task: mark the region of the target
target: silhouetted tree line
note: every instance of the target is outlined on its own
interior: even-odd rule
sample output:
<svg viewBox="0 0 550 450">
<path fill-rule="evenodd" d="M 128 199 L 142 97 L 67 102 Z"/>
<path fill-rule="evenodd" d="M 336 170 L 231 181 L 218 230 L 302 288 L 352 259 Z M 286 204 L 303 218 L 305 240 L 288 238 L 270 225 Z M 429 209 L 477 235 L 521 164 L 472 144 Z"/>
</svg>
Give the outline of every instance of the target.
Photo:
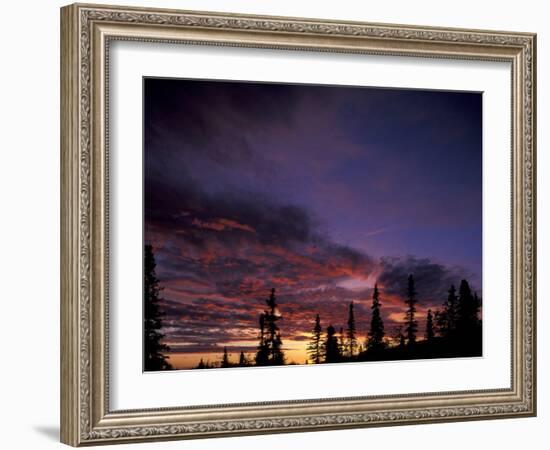
<svg viewBox="0 0 550 450">
<path fill-rule="evenodd" d="M 405 289 L 405 311 L 403 323 L 398 327 L 395 335 L 390 338 L 386 334 L 381 312 L 382 306 L 380 288 L 375 284 L 372 296 L 371 316 L 365 344 L 359 344 L 353 301 L 348 306 L 346 327 L 340 327 L 339 331 L 330 323 L 324 330 L 319 313 L 315 315 L 310 339 L 307 346 L 308 362 L 315 364 L 344 362 L 432 358 L 466 356 L 482 356 L 482 323 L 479 317 L 481 301 L 466 280 L 462 280 L 457 291 L 454 285 L 450 286 L 447 297 L 440 309 L 427 311 L 424 339 L 417 340 L 418 331 L 417 310 L 418 298 L 413 275 L 409 275 Z M 151 245 L 146 245 L 144 251 L 144 367 L 145 371 L 172 370 L 166 354 L 171 350 L 163 341 L 162 327 L 164 314 L 161 309 L 160 283 L 156 275 L 156 263 Z M 221 367 L 274 366 L 286 364 L 279 324 L 282 317 L 277 304 L 274 288 L 266 300 L 264 311 L 259 316 L 258 346 L 255 353 L 251 358 L 241 351 L 237 362 L 231 362 L 227 347 L 224 347 L 221 359 L 214 362 L 201 360 L 195 368 L 202 369 Z"/>
<path fill-rule="evenodd" d="M 308 362 L 313 364 L 347 362 L 435 358 L 465 356 L 481 356 L 482 346 L 481 332 L 482 324 L 479 316 L 481 301 L 471 289 L 466 279 L 461 281 L 457 295 L 454 285 L 450 286 L 447 299 L 437 311 L 427 310 L 425 324 L 424 339 L 417 339 L 418 333 L 417 309 L 418 299 L 413 275 L 409 275 L 405 290 L 405 311 L 403 324 L 397 328 L 396 336 L 387 337 L 381 312 L 382 306 L 380 290 L 376 283 L 373 291 L 370 324 L 364 344 L 359 344 L 353 302 L 349 303 L 346 328 L 341 327 L 338 333 L 332 323 L 323 329 L 320 314 L 315 315 L 310 339 L 307 346 Z M 241 350 L 238 363 L 230 363 L 226 346 L 220 363 L 205 363 L 202 359 L 196 368 L 263 366 L 285 365 L 285 358 L 278 321 L 282 318 L 276 302 L 275 288 L 266 301 L 266 308 L 259 318 L 258 346 L 254 358 L 249 360 Z"/>
<path fill-rule="evenodd" d="M 259 330 L 258 337 L 259 341 L 255 355 L 252 361 L 241 350 L 238 362 L 233 364 L 229 358 L 227 347 L 224 348 L 221 360 L 219 363 L 204 362 L 202 358 L 196 368 L 198 369 L 238 367 L 257 366 L 272 366 L 285 365 L 285 356 L 282 347 L 282 342 L 278 322 L 282 318 L 277 305 L 275 293 L 275 289 L 272 289 L 270 295 L 266 300 L 266 307 L 259 317 Z"/>
<path fill-rule="evenodd" d="M 316 315 L 310 341 L 307 349 L 310 362 L 316 364 L 322 363 L 433 358 L 465 356 L 481 356 L 482 348 L 481 330 L 482 326 L 479 316 L 481 301 L 471 289 L 467 281 L 462 279 L 457 296 L 455 286 L 450 286 L 448 298 L 439 310 L 433 311 L 429 308 L 426 314 L 424 339 L 418 339 L 417 302 L 417 294 L 413 275 L 409 275 L 405 292 L 405 312 L 403 324 L 398 327 L 396 335 L 391 338 L 386 337 L 381 311 L 382 304 L 380 299 L 381 295 L 379 288 L 375 284 L 372 300 L 370 325 L 364 347 L 357 344 L 353 302 L 349 304 L 347 327 L 346 331 L 340 330 L 340 335 L 336 337 L 334 325 L 329 324 L 324 334 L 319 314 Z"/>
</svg>

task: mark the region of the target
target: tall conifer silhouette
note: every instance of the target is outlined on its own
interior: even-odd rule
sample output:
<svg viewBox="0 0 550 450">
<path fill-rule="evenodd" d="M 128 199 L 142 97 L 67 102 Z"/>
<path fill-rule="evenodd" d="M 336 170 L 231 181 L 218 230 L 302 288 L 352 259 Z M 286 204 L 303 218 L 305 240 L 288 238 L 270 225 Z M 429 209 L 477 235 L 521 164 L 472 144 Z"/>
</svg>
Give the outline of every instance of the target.
<svg viewBox="0 0 550 450">
<path fill-rule="evenodd" d="M 478 315 L 480 303 L 476 296 L 473 295 L 467 280 L 462 280 L 459 289 L 459 295 L 457 313 L 457 333 L 459 338 L 470 342 L 476 334 L 479 324 Z"/>
<path fill-rule="evenodd" d="M 322 329 L 320 321 L 320 317 L 318 313 L 315 319 L 315 323 L 312 332 L 312 336 L 308 345 L 307 350 L 310 361 L 315 364 L 319 364 L 322 360 L 323 356 Z"/>
<path fill-rule="evenodd" d="M 257 366 L 264 366 L 268 364 L 269 355 L 269 351 L 267 343 L 267 339 L 265 319 L 265 313 L 261 313 L 259 319 L 259 326 L 260 330 L 259 335 L 259 343 L 257 348 L 257 352 L 255 357 L 255 361 Z"/>
<path fill-rule="evenodd" d="M 285 362 L 285 357 L 282 348 L 282 342 L 278 324 L 277 323 L 281 318 L 276 301 L 275 289 L 273 288 L 268 299 L 266 300 L 267 308 L 260 317 L 260 343 L 256 359 L 257 365 L 283 365 Z"/>
<path fill-rule="evenodd" d="M 417 301 L 416 297 L 417 293 L 416 293 L 413 275 L 411 274 L 408 278 L 408 283 L 405 302 L 407 306 L 407 309 L 405 319 L 405 331 L 407 340 L 407 344 L 409 347 L 413 346 L 416 342 L 416 334 L 418 325 L 415 319 L 416 307 Z"/>
<path fill-rule="evenodd" d="M 381 304 L 379 300 L 379 291 L 376 283 L 375 285 L 372 298 L 373 300 L 371 309 L 372 309 L 371 321 L 370 328 L 368 335 L 367 348 L 374 351 L 381 350 L 384 346 L 384 338 L 385 334 L 383 321 L 381 317 L 380 310 Z"/>
<path fill-rule="evenodd" d="M 451 285 L 448 292 L 448 296 L 442 311 L 436 313 L 436 322 L 440 336 L 445 337 L 452 337 L 456 331 L 458 311 L 458 298 L 456 294 L 456 289 L 454 285 Z"/>
<path fill-rule="evenodd" d="M 173 367 L 168 363 L 166 353 L 170 350 L 168 346 L 161 341 L 165 337 L 160 331 L 163 325 L 162 321 L 163 313 L 161 310 L 160 285 L 159 280 L 156 275 L 156 264 L 152 246 L 146 244 L 144 254 L 144 361 L 144 367 L 145 371 L 169 370 Z"/>
<path fill-rule="evenodd" d="M 227 350 L 227 347 L 224 347 L 223 354 L 222 358 L 221 365 L 222 368 L 226 368 L 230 367 L 229 358 Z"/>
</svg>

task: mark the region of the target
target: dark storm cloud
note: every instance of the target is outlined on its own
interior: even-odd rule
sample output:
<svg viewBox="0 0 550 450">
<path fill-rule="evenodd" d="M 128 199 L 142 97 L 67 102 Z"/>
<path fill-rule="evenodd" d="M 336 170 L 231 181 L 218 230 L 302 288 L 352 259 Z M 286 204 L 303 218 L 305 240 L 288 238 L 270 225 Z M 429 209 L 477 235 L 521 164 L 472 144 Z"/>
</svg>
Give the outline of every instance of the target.
<svg viewBox="0 0 550 450">
<path fill-rule="evenodd" d="M 146 229 L 152 237 L 157 229 L 172 240 L 182 240 L 195 247 L 204 248 L 207 242 L 218 241 L 225 247 L 240 245 L 245 241 L 261 245 L 274 245 L 285 248 L 309 245 L 314 254 L 311 259 L 331 260 L 336 264 L 348 266 L 356 270 L 365 270 L 365 276 L 373 262 L 372 258 L 365 253 L 344 245 L 333 242 L 320 229 L 318 219 L 307 209 L 297 205 L 281 203 L 264 195 L 260 195 L 248 192 L 235 193 L 222 191 L 210 193 L 201 190 L 200 184 L 183 171 L 179 184 L 168 185 L 160 181 L 146 179 L 145 210 Z M 244 271 L 249 271 L 257 266 L 252 259 L 239 259 L 236 254 L 227 255 L 225 262 L 230 261 Z M 302 266 L 284 259 L 279 269 L 288 273 Z M 172 262 L 174 270 L 186 263 L 186 259 L 179 257 Z M 276 270 L 277 260 L 270 261 Z"/>
<path fill-rule="evenodd" d="M 419 301 L 428 303 L 445 299 L 451 284 L 458 288 L 461 280 L 473 275 L 466 272 L 464 268 L 460 267 L 451 267 L 437 263 L 425 258 L 418 258 L 411 256 L 402 258 L 382 258 L 381 263 L 382 271 L 378 279 L 388 293 L 404 297 L 407 289 L 407 280 L 409 275 L 413 275 L 415 283 L 415 288 L 418 293 Z"/>
<path fill-rule="evenodd" d="M 315 220 L 304 208 L 290 204 L 278 204 L 264 196 L 244 192 L 239 195 L 223 192 L 209 193 L 202 191 L 192 178 L 182 173 L 182 179 L 179 184 L 170 186 L 158 181 L 146 180 L 146 223 L 176 230 L 180 227 L 187 229 L 199 229 L 217 231 L 216 228 L 234 228 L 235 231 L 256 233 L 259 240 L 264 243 L 287 241 L 312 242 L 322 238 L 314 232 Z M 196 243 L 200 244 L 199 233 L 195 233 Z"/>
</svg>

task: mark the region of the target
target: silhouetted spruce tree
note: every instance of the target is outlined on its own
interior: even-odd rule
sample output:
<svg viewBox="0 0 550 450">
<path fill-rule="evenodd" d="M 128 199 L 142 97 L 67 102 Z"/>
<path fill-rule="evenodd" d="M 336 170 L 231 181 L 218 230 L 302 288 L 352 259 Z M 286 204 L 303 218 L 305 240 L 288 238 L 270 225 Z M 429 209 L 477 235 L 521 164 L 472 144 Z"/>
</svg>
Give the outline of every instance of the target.
<svg viewBox="0 0 550 450">
<path fill-rule="evenodd" d="M 277 323 L 281 318 L 277 307 L 275 293 L 275 289 L 273 288 L 269 297 L 266 301 L 268 308 L 264 313 L 264 317 L 266 332 L 265 342 L 267 347 L 267 365 L 280 365 L 284 364 L 285 360 L 284 354 L 282 350 L 282 341 Z"/>
<path fill-rule="evenodd" d="M 284 365 L 285 363 L 285 358 L 284 354 L 282 350 L 282 341 L 280 333 L 277 333 L 273 344 L 271 362 L 272 365 Z"/>
<path fill-rule="evenodd" d="M 367 348 L 372 351 L 382 350 L 385 346 L 384 342 L 384 338 L 385 334 L 383 321 L 381 317 L 380 310 L 381 304 L 379 300 L 379 291 L 376 283 L 375 285 L 373 295 L 372 299 L 373 299 L 372 305 L 371 307 L 372 311 L 370 329 L 368 336 Z"/>
<path fill-rule="evenodd" d="M 144 367 L 146 371 L 168 370 L 172 368 L 165 355 L 170 350 L 168 346 L 161 341 L 165 337 L 160 331 L 163 325 L 162 321 L 163 313 L 160 306 L 161 299 L 160 294 L 161 289 L 156 273 L 156 264 L 152 247 L 151 245 L 145 245 L 144 258 L 144 363 Z"/>
<path fill-rule="evenodd" d="M 319 314 L 317 314 L 315 319 L 315 323 L 312 332 L 312 336 L 308 345 L 307 350 L 309 358 L 314 364 L 319 364 L 322 360 L 323 356 L 322 331 Z"/>
<path fill-rule="evenodd" d="M 339 350 L 338 341 L 336 336 L 336 332 L 335 328 L 331 325 L 329 325 L 326 332 L 327 334 L 325 345 L 325 363 L 332 363 L 339 362 L 341 358 L 339 357 L 341 356 Z"/>
<path fill-rule="evenodd" d="M 433 317 L 431 309 L 428 309 L 426 321 L 426 330 L 425 337 L 428 342 L 432 341 L 434 337 L 434 328 Z"/>
<path fill-rule="evenodd" d="M 469 285 L 466 280 L 462 280 L 459 289 L 459 293 L 457 313 L 457 332 L 459 339 L 472 340 L 476 334 L 479 326 L 478 314 L 480 305 L 479 301 L 472 293 Z"/>
<path fill-rule="evenodd" d="M 406 341 L 405 342 L 405 337 L 402 332 L 402 326 L 399 326 L 396 331 L 395 338 L 397 341 L 398 342 L 397 347 L 398 349 L 403 350 L 405 349 L 405 345 Z"/>
<path fill-rule="evenodd" d="M 416 334 L 418 325 L 415 319 L 416 307 L 417 302 L 414 281 L 412 274 L 408 278 L 408 282 L 406 298 L 405 302 L 407 306 L 407 309 L 405 319 L 405 331 L 407 340 L 407 344 L 409 347 L 414 345 L 416 341 Z"/>
<path fill-rule="evenodd" d="M 241 351 L 240 354 L 239 361 L 238 363 L 239 367 L 244 367 L 249 365 L 248 362 L 248 361 L 243 351 Z"/>
<path fill-rule="evenodd" d="M 458 299 L 454 285 L 451 286 L 448 292 L 448 298 L 444 304 L 443 311 L 438 312 L 436 315 L 436 323 L 440 336 L 445 337 L 452 337 L 456 331 L 457 321 L 457 317 Z"/>
<path fill-rule="evenodd" d="M 199 364 L 197 365 L 197 369 L 202 369 L 206 368 L 205 364 L 203 360 L 203 358 L 201 358 Z"/>
<path fill-rule="evenodd" d="M 260 332 L 259 335 L 259 344 L 257 348 L 257 352 L 255 357 L 255 361 L 257 366 L 263 366 L 268 365 L 269 359 L 269 349 L 267 343 L 267 339 L 265 319 L 265 313 L 260 314 L 259 323 Z"/>
<path fill-rule="evenodd" d="M 347 326 L 346 332 L 347 336 L 347 344 L 348 356 L 353 357 L 356 353 L 357 346 L 356 327 L 354 315 L 354 306 L 353 302 L 350 302 L 349 306 Z"/>
<path fill-rule="evenodd" d="M 228 357 L 227 347 L 224 347 L 223 355 L 222 357 L 221 366 L 219 367 L 226 368 L 230 367 L 229 356 Z"/>
</svg>

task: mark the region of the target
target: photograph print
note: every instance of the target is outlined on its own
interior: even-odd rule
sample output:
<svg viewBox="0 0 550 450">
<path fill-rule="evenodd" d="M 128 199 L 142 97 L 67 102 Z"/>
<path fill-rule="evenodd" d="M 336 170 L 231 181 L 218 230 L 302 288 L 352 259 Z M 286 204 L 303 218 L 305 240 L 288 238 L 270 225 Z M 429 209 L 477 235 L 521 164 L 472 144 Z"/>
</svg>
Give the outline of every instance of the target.
<svg viewBox="0 0 550 450">
<path fill-rule="evenodd" d="M 482 93 L 472 92 L 161 78 L 143 78 L 144 132 L 143 371 L 184 370 L 349 363 L 482 356 Z"/>
</svg>

